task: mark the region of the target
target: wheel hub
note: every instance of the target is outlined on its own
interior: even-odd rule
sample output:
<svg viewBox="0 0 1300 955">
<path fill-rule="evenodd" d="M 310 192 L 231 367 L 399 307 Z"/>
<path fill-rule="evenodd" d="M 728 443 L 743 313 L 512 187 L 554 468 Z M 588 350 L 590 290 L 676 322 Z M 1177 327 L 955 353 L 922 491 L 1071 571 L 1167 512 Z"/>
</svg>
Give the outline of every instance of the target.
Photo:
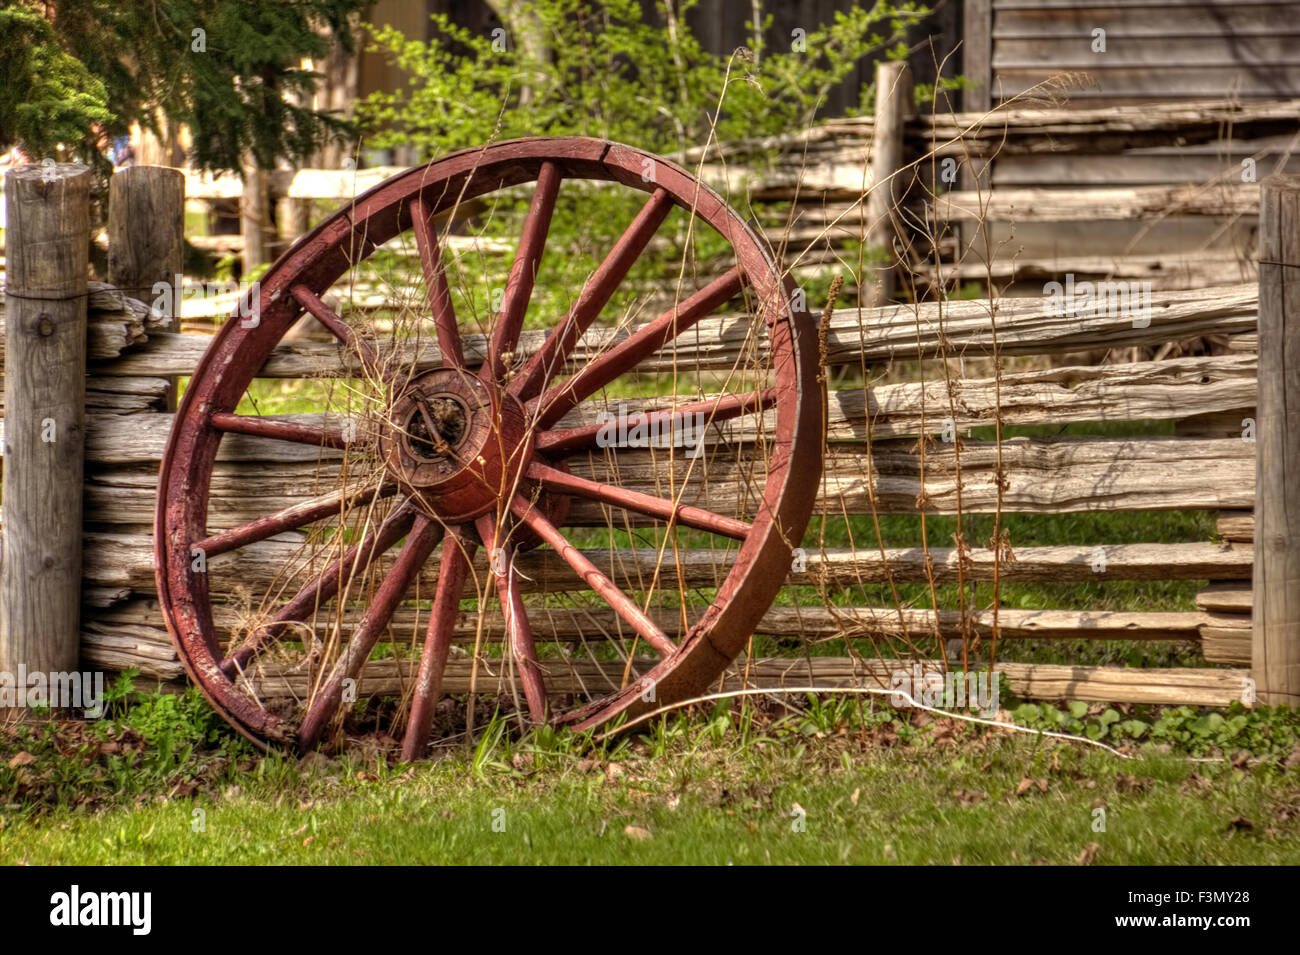
<svg viewBox="0 0 1300 955">
<path fill-rule="evenodd" d="M 531 455 L 531 440 L 522 404 L 512 395 L 492 391 L 476 377 L 457 369 L 439 369 L 419 376 L 407 384 L 392 407 L 381 442 L 385 466 L 407 492 L 419 500 L 437 516 L 448 523 L 469 521 L 491 510 L 520 486 L 519 478 Z"/>
</svg>

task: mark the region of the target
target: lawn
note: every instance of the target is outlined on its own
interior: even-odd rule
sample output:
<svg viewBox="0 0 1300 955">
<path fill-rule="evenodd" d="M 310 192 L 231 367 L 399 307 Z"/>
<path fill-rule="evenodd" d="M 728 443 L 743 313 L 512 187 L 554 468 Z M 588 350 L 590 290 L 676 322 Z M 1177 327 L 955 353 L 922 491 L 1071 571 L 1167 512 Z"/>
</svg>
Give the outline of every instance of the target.
<svg viewBox="0 0 1300 955">
<path fill-rule="evenodd" d="M 1134 755 L 1127 760 L 1096 748 L 890 709 L 881 702 L 809 700 L 792 709 L 731 703 L 686 717 L 667 717 L 644 734 L 600 740 L 543 730 L 517 738 L 503 720 L 490 721 L 474 746 L 451 743 L 431 762 L 401 765 L 384 758 L 373 739 L 356 741 L 341 757 L 260 755 L 227 731 L 192 693 L 182 698 L 146 697 L 99 724 L 47 724 L 6 729 L 0 763 L 0 864 L 704 863 L 1097 864 L 1300 863 L 1300 715 L 1284 710 L 1236 711 L 1227 718 L 1186 708 L 1123 715 L 1146 717 L 1146 742 L 1105 736 Z M 1015 706 L 1020 721 L 1063 726 L 1078 712 L 1086 734 L 1120 722 L 1103 707 L 1075 705 L 1048 716 L 1042 706 Z"/>
</svg>

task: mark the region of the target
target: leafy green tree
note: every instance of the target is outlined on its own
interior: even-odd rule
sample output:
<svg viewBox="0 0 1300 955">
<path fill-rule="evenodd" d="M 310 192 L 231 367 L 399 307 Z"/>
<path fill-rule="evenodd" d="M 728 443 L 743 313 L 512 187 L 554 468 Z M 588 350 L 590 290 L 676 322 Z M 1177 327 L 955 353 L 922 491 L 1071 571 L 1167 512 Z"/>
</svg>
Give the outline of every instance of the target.
<svg viewBox="0 0 1300 955">
<path fill-rule="evenodd" d="M 702 144 L 713 134 L 718 139 L 768 135 L 799 128 L 814 121 L 828 92 L 847 78 L 864 57 L 905 56 L 904 32 L 929 11 L 918 3 L 876 3 L 869 9 L 855 6 L 779 49 L 751 48 L 726 56 L 705 51 L 686 26 L 683 14 L 696 4 L 691 0 L 658 5 L 658 22 L 647 21 L 639 0 L 538 0 L 526 4 L 527 30 L 522 40 L 505 31 L 487 35 L 471 33 L 443 15 L 434 15 L 435 37 L 427 42 L 409 40 L 390 26 L 375 29 L 376 48 L 387 52 L 411 78 L 405 90 L 373 95 L 362 109 L 374 145 L 412 144 L 428 156 L 497 139 L 531 135 L 588 135 L 617 140 L 662 153 Z M 861 109 L 869 105 L 870 89 L 866 89 Z"/>
<path fill-rule="evenodd" d="M 81 142 L 92 128 L 112 123 L 113 115 L 107 106 L 108 94 L 103 81 L 92 75 L 81 62 L 60 47 L 52 25 L 34 9 L 19 6 L 0 9 L 0 41 L 7 53 L 0 61 L 0 145 L 6 148 L 17 142 L 23 144 L 32 156 L 50 154 L 56 144 Z"/>
<path fill-rule="evenodd" d="M 15 0 L 0 13 L 0 148 L 20 144 L 30 156 L 54 155 L 61 145 L 68 155 L 95 162 L 106 137 L 125 135 L 133 122 L 159 133 L 161 118 L 173 127 L 187 126 L 193 138 L 193 164 L 207 170 L 237 170 L 249 155 L 260 168 L 273 168 L 277 159 L 306 157 L 328 137 L 350 128 L 341 118 L 306 106 L 320 76 L 298 66 L 303 57 L 323 57 L 336 42 L 352 48 L 349 16 L 367 5 L 367 0 L 296 0 L 292 3 L 270 3 L 259 0 L 155 0 L 147 4 L 115 0 Z"/>
</svg>

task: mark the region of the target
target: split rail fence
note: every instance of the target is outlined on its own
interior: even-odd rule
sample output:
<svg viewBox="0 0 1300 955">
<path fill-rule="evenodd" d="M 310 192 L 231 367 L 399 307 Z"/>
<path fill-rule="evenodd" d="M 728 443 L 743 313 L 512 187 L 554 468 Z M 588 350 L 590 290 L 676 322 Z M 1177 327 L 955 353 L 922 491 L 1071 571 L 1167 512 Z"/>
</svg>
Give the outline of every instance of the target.
<svg viewBox="0 0 1300 955">
<path fill-rule="evenodd" d="M 1199 644 L 1209 668 L 1138 668 L 999 663 L 1013 691 L 1022 697 L 1222 705 L 1240 698 L 1252 677 L 1264 702 L 1300 702 L 1300 513 L 1286 512 L 1284 490 L 1300 476 L 1300 396 L 1295 268 L 1300 266 L 1300 186 L 1283 177 L 1266 203 L 1258 282 L 1154 291 L 1147 325 L 1126 314 L 1052 317 L 1041 295 L 833 310 L 823 334 L 827 367 L 899 366 L 930 359 L 1048 356 L 1064 364 L 988 377 L 939 378 L 830 390 L 824 479 L 814 515 L 1023 513 L 1209 510 L 1218 514 L 1218 540 L 1014 548 L 1014 561 L 977 547 L 964 557 L 964 579 L 1031 581 L 1093 580 L 1100 548 L 1107 580 L 1206 580 L 1193 612 L 999 609 L 1000 639 L 1183 641 Z M 5 412 L 22 410 L 24 422 L 6 421 L 0 669 L 14 656 L 15 627 L 29 626 L 39 601 L 57 602 L 59 587 L 41 588 L 42 573 L 69 569 L 81 620 L 73 645 L 87 665 L 172 680 L 182 677 L 155 595 L 152 529 L 158 469 L 172 421 L 168 408 L 177 378 L 192 374 L 211 336 L 175 333 L 176 319 L 130 297 L 177 270 L 183 187 L 178 174 L 142 166 L 115 177 L 110 245 L 115 285 L 60 290 L 59 302 L 83 302 L 85 373 L 66 385 L 75 407 L 70 432 L 84 435 L 84 457 L 41 460 L 32 393 L 50 383 L 14 361 L 41 362 L 42 329 L 50 277 L 32 273 L 34 259 L 10 248 L 9 290 L 4 306 Z M 302 478 L 318 466 L 320 449 L 293 451 L 259 438 L 228 435 L 221 444 L 210 507 L 212 528 L 232 526 L 312 497 Z M 1014 139 L 1026 154 L 1088 140 L 1138 144 L 1154 128 L 1209 128 L 1220 120 L 1146 108 L 1143 124 L 1119 110 L 1003 116 L 997 135 L 965 116 L 924 121 L 931 143 L 952 132 L 967 157 L 978 144 Z M 959 635 L 964 624 L 957 613 L 896 607 L 772 607 L 757 630 L 773 636 L 832 637 Z M 871 124 L 845 121 L 805 135 L 799 171 L 786 186 L 770 166 L 749 199 L 785 204 L 808 187 L 827 211 L 836 196 L 862 193 L 840 178 L 847 155 L 859 171 Z M 810 551 L 802 583 L 842 584 L 955 579 L 960 558 L 953 548 Z M 805 657 L 736 661 L 725 685 L 874 685 L 894 664 L 888 660 Z M 934 436 L 951 407 L 957 431 L 992 424 L 1036 426 L 1094 422 L 1177 421 L 1173 435 L 1003 439 L 999 496 L 997 446 L 974 439 L 930 446 L 923 466 L 918 441 Z M 67 222 L 33 219 L 30 209 L 72 209 L 78 167 L 60 167 L 60 179 L 44 188 L 11 174 L 8 195 L 12 243 L 23 229 L 67 229 Z M 279 345 L 259 376 L 292 379 L 346 375 L 335 345 L 293 340 Z M 80 552 L 38 559 L 40 516 L 69 484 L 80 491 Z M 743 344 L 728 316 L 716 316 L 668 348 L 703 367 L 730 368 Z M 1227 342 L 1227 353 L 1097 365 L 1069 359 L 1089 351 L 1162 344 L 1209 336 Z M 269 584 L 294 542 L 273 539 L 215 559 L 237 561 L 239 575 L 252 589 Z M 519 558 L 524 585 L 547 593 L 585 589 L 569 568 L 540 550 Z M 623 664 L 573 661 L 547 679 L 550 692 L 576 692 L 583 684 L 618 678 Z M 539 641 L 573 639 L 593 614 L 555 609 L 532 620 Z M 266 664 L 254 676 L 261 698 L 303 693 L 307 677 Z M 359 689 L 381 693 L 409 683 L 410 674 L 392 660 L 368 663 Z M 689 585 L 709 587 L 728 569 L 712 552 L 692 551 L 682 559 Z M 1197 199 L 1207 214 L 1253 214 L 1259 207 L 1258 189 L 1230 187 L 1230 201 Z M 616 581 L 636 572 L 638 555 L 593 551 L 589 557 Z M 1240 108 L 1237 126 L 1272 130 L 1283 119 L 1269 105 Z M 448 664 L 446 691 L 467 691 L 473 662 L 461 656 Z M 478 612 L 464 611 L 456 640 L 473 643 Z M 957 193 L 934 205 L 955 220 L 965 199 Z M 486 636 L 499 638 L 504 630 L 499 612 L 486 610 Z M 704 155 L 724 187 L 736 168 Z M 970 617 L 975 633 L 991 634 L 991 610 Z M 1058 198 L 1028 204 L 1043 215 L 1061 215 Z M 1129 192 L 1108 207 L 1122 210 L 1150 199 Z M 625 449 L 626 473 L 636 480 L 639 451 Z M 519 351 L 536 351 L 543 335 L 525 332 Z M 715 503 L 728 487 L 715 481 L 707 490 Z M 467 354 L 482 352 L 484 343 L 468 335 Z"/>
<path fill-rule="evenodd" d="M 1192 613 L 999 610 L 1001 639 L 1079 638 L 1200 642 L 1207 660 L 1244 667 L 1252 663 L 1251 602 L 1256 445 L 1241 436 L 1241 420 L 1255 416 L 1259 362 L 1255 350 L 1259 299 L 1255 285 L 1156 293 L 1149 327 L 1135 328 L 1131 317 L 1045 318 L 1042 298 L 998 301 L 999 352 L 1004 356 L 1065 354 L 1122 343 L 1151 344 L 1201 335 L 1227 335 L 1233 353 L 1102 366 L 1069 366 L 1003 375 L 999 390 L 991 379 L 961 380 L 956 399 L 958 430 L 988 424 L 1000 410 L 1004 425 L 1171 419 L 1184 423 L 1176 435 L 1143 439 L 1094 437 L 1004 440 L 1004 513 L 1209 509 L 1219 512 L 1220 541 L 1104 545 L 1106 578 L 1211 580 Z M 165 408 L 172 379 L 193 372 L 209 336 L 170 333 L 164 316 L 110 288 L 91 286 L 88 301 L 80 651 L 86 664 L 171 680 L 182 676 L 154 595 L 152 523 L 158 469 L 172 420 Z M 915 438 L 936 431 L 936 412 L 950 406 L 947 385 L 933 381 L 831 391 L 825 478 L 817 509 L 824 514 L 869 514 L 873 495 L 880 513 L 951 513 L 957 508 L 952 446 L 931 449 L 922 482 Z M 828 366 L 907 362 L 936 354 L 942 337 L 955 354 L 986 357 L 992 349 L 988 300 L 834 311 L 826 337 Z M 1002 669 L 1016 693 L 1030 697 L 1224 704 L 1241 696 L 1247 669 L 1142 669 L 1003 664 Z M 311 496 L 300 477 L 316 466 L 317 450 L 301 461 L 264 439 L 227 436 L 217 465 L 211 515 L 214 526 L 231 526 Z M 763 619 L 759 632 L 780 635 L 932 633 L 934 616 L 927 610 L 773 607 Z M 919 549 L 810 553 L 807 578 L 845 585 L 873 581 L 926 579 L 926 555 Z M 869 680 L 870 661 L 816 658 L 738 662 L 736 669 L 757 684 L 845 683 Z M 1002 580 L 1091 580 L 1097 545 L 1016 548 L 1014 562 L 1001 561 Z M 342 372 L 340 354 L 332 344 L 284 343 L 261 371 L 263 377 L 301 378 Z M 961 450 L 964 512 L 989 512 L 996 507 L 993 446 L 967 439 Z M 277 572 L 292 544 L 268 541 L 220 559 L 238 559 L 240 577 L 256 588 Z M 567 568 L 540 551 L 521 559 L 521 572 L 535 589 L 553 591 L 582 586 Z M 727 365 L 728 318 L 721 316 L 700 325 L 700 361 Z M 539 639 L 562 638 L 582 624 L 571 612 L 558 611 L 533 620 Z M 685 571 L 691 585 L 708 586 L 724 569 L 706 552 L 688 554 Z M 392 663 L 379 661 L 367 671 L 362 686 L 376 691 L 403 679 Z M 971 551 L 966 579 L 990 579 L 995 559 L 990 550 Z M 952 549 L 930 550 L 937 581 L 953 579 L 958 557 Z M 262 692 L 297 690 L 289 674 L 265 673 Z M 469 663 L 460 659 L 449 670 L 447 690 L 468 687 Z M 573 678 L 550 681 L 555 692 L 572 691 L 594 664 L 577 664 Z M 959 631 L 956 613 L 940 613 L 939 624 L 948 636 Z M 465 613 L 460 637 L 473 641 L 474 613 Z M 989 633 L 991 612 L 974 615 L 976 632 Z M 5 540 L 14 524 L 6 480 Z M 6 361 L 10 356 L 11 300 L 6 303 Z M 501 635 L 500 615 L 490 612 L 487 632 Z M 540 344 L 536 332 L 520 343 L 527 353 Z M 618 579 L 633 561 L 604 568 Z M 599 565 L 611 563 L 605 551 L 591 553 Z M 678 341 L 678 360 L 694 347 Z"/>
</svg>

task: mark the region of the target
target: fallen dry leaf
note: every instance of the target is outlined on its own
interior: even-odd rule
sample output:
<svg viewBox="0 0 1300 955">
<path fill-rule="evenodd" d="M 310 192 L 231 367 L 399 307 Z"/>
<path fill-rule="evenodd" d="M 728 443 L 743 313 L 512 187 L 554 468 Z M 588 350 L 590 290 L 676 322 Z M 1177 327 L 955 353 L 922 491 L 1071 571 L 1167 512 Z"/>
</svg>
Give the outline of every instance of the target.
<svg viewBox="0 0 1300 955">
<path fill-rule="evenodd" d="M 1091 864 L 1097 856 L 1099 849 L 1099 844 L 1094 842 L 1086 844 L 1075 863 L 1082 866 Z"/>
<path fill-rule="evenodd" d="M 8 768 L 12 769 L 32 764 L 36 761 L 36 757 L 26 751 L 22 751 L 13 756 L 8 763 Z"/>
<path fill-rule="evenodd" d="M 643 841 L 652 838 L 652 833 L 648 830 L 644 828 L 631 825 L 627 825 L 624 829 L 625 834 L 636 841 Z"/>
</svg>

